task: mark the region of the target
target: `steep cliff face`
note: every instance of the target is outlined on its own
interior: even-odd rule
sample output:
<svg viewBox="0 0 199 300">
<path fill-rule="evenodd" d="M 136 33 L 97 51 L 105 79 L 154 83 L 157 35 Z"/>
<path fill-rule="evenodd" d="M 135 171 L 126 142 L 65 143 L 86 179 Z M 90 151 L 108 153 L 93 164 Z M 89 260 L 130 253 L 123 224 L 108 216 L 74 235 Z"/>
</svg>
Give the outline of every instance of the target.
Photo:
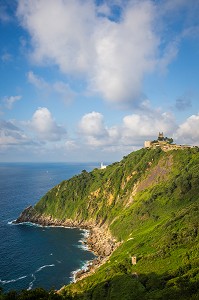
<svg viewBox="0 0 199 300">
<path fill-rule="evenodd" d="M 54 220 L 64 222 L 68 220 L 78 225 L 85 221 L 102 226 L 105 222 L 108 226 L 122 209 L 130 202 L 137 192 L 155 184 L 161 180 L 165 180 L 171 168 L 171 164 L 167 166 L 168 162 L 170 158 L 165 157 L 161 151 L 157 150 L 146 150 L 142 149 L 124 158 L 121 162 L 115 163 L 109 166 L 105 170 L 96 169 L 89 173 L 83 170 L 81 174 L 63 182 L 56 186 L 51 190 L 32 208 L 26 209 L 21 217 L 23 221 L 27 220 L 35 222 L 44 222 L 45 217 L 50 223 Z M 21 221 L 19 217 L 18 222 Z"/>
<path fill-rule="evenodd" d="M 112 235 L 119 240 L 122 239 L 129 234 L 132 226 L 138 226 L 150 219 L 152 213 L 154 220 L 165 216 L 164 207 L 167 202 L 167 213 L 169 213 L 173 205 L 183 205 L 185 199 L 193 194 L 194 200 L 197 194 L 199 174 L 197 168 L 199 153 L 197 149 L 193 149 L 173 151 L 165 153 L 159 149 L 142 149 L 128 155 L 120 162 L 115 163 L 102 170 L 96 169 L 89 173 L 83 170 L 82 173 L 68 180 L 62 182 L 49 191 L 34 207 L 27 208 L 17 220 L 17 222 L 24 222 L 29 221 L 46 225 L 61 225 L 81 227 L 101 227 L 107 231 L 111 231 Z M 130 213 L 134 216 L 129 226 L 129 217 Z"/>
<path fill-rule="evenodd" d="M 96 169 L 89 173 L 84 170 L 78 175 L 57 185 L 51 190 L 33 207 L 27 208 L 18 219 L 17 222 L 29 221 L 46 225 L 61 225 L 82 227 L 91 229 L 91 249 L 95 250 L 99 255 L 108 256 L 106 263 L 90 276 L 73 285 L 67 287 L 61 291 L 65 296 L 80 299 L 127 299 L 131 299 L 131 290 L 139 289 L 141 300 L 150 292 L 151 297 L 145 299 L 172 299 L 170 293 L 181 299 L 192 299 L 182 296 L 187 293 L 195 295 L 197 279 L 198 228 L 199 162 L 199 152 L 197 148 L 165 152 L 160 149 L 142 149 L 128 155 L 120 162 L 115 163 L 102 170 Z M 137 256 L 137 264 L 133 266 L 131 262 L 131 256 Z M 182 291 L 182 282 L 186 279 L 187 284 L 186 291 Z M 124 288 L 119 292 L 116 286 L 121 284 Z"/>
</svg>

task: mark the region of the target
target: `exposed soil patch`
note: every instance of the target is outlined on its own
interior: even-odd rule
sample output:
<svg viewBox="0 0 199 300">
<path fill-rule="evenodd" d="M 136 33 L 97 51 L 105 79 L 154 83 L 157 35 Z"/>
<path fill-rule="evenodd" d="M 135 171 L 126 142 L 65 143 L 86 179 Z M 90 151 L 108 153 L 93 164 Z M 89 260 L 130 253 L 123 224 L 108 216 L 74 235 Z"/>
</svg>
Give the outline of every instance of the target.
<svg viewBox="0 0 199 300">
<path fill-rule="evenodd" d="M 150 170 L 146 178 L 139 182 L 138 182 L 134 188 L 133 192 L 134 196 L 136 193 L 141 191 L 149 187 L 166 180 L 167 179 L 171 169 L 173 162 L 173 157 L 171 154 L 166 160 L 161 158 L 157 165 Z"/>
</svg>

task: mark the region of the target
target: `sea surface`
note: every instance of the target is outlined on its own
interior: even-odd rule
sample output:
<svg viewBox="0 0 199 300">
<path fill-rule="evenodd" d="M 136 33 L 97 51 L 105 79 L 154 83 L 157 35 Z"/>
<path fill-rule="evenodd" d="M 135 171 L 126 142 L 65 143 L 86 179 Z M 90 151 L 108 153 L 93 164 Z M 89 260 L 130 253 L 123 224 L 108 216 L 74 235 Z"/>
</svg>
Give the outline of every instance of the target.
<svg viewBox="0 0 199 300">
<path fill-rule="evenodd" d="M 70 178 L 84 170 L 90 171 L 99 166 L 93 163 L 0 163 L 0 286 L 5 291 L 25 289 L 32 289 L 38 287 L 42 287 L 48 290 L 52 288 L 57 289 L 73 280 L 74 271 L 85 267 L 89 260 L 94 259 L 94 254 L 90 252 L 83 246 L 82 241 L 88 232 L 74 228 L 73 229 L 67 228 L 43 227 L 30 224 L 21 224 L 15 225 L 11 222 L 18 217 L 23 209 L 30 205 L 34 205 L 47 191 L 63 180 Z"/>
</svg>

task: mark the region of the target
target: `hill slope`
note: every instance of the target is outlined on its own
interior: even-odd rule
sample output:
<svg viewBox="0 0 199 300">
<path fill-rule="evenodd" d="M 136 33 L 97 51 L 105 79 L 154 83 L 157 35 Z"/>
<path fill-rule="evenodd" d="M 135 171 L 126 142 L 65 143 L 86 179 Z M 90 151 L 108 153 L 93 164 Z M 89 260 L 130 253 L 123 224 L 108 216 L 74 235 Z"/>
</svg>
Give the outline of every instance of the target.
<svg viewBox="0 0 199 300">
<path fill-rule="evenodd" d="M 102 229 L 109 241 L 102 255 L 109 255 L 113 249 L 116 249 L 103 265 L 92 275 L 62 289 L 61 294 L 65 299 L 174 299 L 198 299 L 198 233 L 199 153 L 197 148 L 193 149 L 171 151 L 166 153 L 158 149 L 144 149 L 134 152 L 123 158 L 122 162 L 114 163 L 103 170 L 95 169 L 88 174 L 84 169 L 81 174 L 59 184 L 50 191 L 36 204 L 34 208 L 28 208 L 17 221 L 29 221 L 58 224 L 65 224 Z M 137 264 L 132 266 L 131 256 L 136 256 Z M 119 248 L 115 242 L 113 238 L 120 243 Z"/>
</svg>

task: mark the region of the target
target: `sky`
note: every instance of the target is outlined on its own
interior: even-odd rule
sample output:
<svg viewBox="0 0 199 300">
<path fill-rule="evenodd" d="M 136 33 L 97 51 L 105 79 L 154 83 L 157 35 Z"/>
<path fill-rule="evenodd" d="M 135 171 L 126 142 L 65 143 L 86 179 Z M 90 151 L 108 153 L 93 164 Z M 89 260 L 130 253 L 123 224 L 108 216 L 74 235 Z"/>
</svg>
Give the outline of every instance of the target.
<svg viewBox="0 0 199 300">
<path fill-rule="evenodd" d="M 177 144 L 199 145 L 199 0 L 21 0 L 0 0 L 0 162 L 112 162 L 120 160 L 126 155 L 143 147 L 145 140 L 155 140 L 159 132 L 163 132 L 164 136 L 172 137 Z"/>
</svg>

